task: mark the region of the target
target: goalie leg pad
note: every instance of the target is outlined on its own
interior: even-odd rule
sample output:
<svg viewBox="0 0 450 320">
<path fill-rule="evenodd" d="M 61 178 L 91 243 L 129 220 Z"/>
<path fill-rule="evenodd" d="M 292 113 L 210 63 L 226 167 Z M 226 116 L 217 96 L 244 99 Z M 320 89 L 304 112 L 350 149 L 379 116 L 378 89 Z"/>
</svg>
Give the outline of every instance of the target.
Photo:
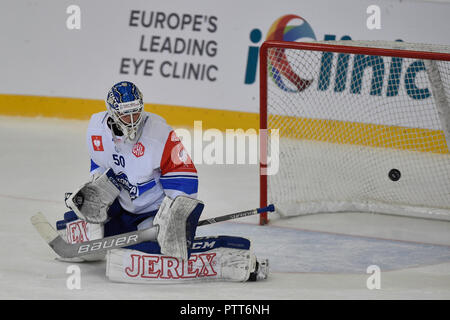
<svg viewBox="0 0 450 320">
<path fill-rule="evenodd" d="M 131 283 L 156 283 L 154 284 L 193 282 L 226 281 L 240 282 L 249 280 L 251 273 L 255 271 L 256 265 L 256 257 L 251 250 L 249 240 L 244 238 L 224 236 L 217 237 L 197 238 L 193 243 L 191 257 L 187 260 L 164 255 L 147 253 L 135 250 L 125 249 L 118 249 L 110 250 L 107 255 L 107 262 L 106 275 L 111 281 Z"/>
<path fill-rule="evenodd" d="M 192 246 L 199 218 L 205 205 L 199 200 L 183 196 L 178 196 L 173 200 L 168 197 L 165 197 L 152 224 L 160 226 L 157 238 L 158 243 L 161 248 L 161 253 L 165 255 L 186 260 L 189 258 L 189 250 Z"/>
</svg>

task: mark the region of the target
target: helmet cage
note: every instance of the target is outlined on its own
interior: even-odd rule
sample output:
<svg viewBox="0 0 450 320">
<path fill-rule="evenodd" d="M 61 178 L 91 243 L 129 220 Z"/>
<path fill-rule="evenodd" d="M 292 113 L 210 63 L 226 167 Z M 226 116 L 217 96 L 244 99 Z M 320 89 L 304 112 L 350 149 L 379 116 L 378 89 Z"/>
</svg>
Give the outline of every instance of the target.
<svg viewBox="0 0 450 320">
<path fill-rule="evenodd" d="M 112 109 L 111 115 L 113 119 L 116 124 L 125 135 L 132 140 L 134 139 L 137 133 L 142 117 L 143 106 L 140 101 L 136 100 L 136 101 L 127 102 L 123 103 L 118 103 L 116 108 Z M 138 115 L 136 119 L 136 115 Z"/>
<path fill-rule="evenodd" d="M 115 86 L 109 91 L 106 102 L 108 111 L 114 122 L 128 139 L 133 140 L 136 138 L 142 119 L 142 113 L 144 106 L 141 92 L 131 83 L 133 96 L 137 99 L 125 102 L 120 102 L 122 95 Z"/>
</svg>

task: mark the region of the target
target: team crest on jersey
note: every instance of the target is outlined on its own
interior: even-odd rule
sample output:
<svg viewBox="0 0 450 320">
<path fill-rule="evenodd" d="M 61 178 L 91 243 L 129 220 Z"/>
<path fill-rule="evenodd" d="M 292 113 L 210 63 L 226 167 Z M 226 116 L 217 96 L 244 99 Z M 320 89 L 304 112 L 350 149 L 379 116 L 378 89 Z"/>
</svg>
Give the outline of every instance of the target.
<svg viewBox="0 0 450 320">
<path fill-rule="evenodd" d="M 145 149 L 144 145 L 140 142 L 139 142 L 133 146 L 132 152 L 136 157 L 140 157 L 144 155 Z"/>
<path fill-rule="evenodd" d="M 102 136 L 91 136 L 92 143 L 94 151 L 104 151 L 102 140 Z"/>
</svg>

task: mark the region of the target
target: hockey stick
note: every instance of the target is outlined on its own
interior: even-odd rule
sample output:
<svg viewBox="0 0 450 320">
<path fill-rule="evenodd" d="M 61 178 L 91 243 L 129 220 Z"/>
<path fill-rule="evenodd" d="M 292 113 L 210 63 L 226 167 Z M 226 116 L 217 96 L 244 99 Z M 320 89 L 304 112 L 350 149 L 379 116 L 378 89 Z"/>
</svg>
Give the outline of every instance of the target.
<svg viewBox="0 0 450 320">
<path fill-rule="evenodd" d="M 254 215 L 265 212 L 271 212 L 275 211 L 274 205 L 270 203 L 270 205 L 266 207 L 249 210 L 230 214 L 208 219 L 202 220 L 198 222 L 198 226 L 201 226 L 229 220 Z"/>
<path fill-rule="evenodd" d="M 67 243 L 51 225 L 42 213 L 38 213 L 31 217 L 31 222 L 40 235 L 55 252 L 62 258 L 71 258 L 104 251 L 136 244 L 148 241 L 156 241 L 158 232 L 158 227 L 156 226 L 146 229 L 126 233 L 85 242 L 72 244 Z M 248 210 L 205 220 L 199 221 L 198 226 L 206 225 L 229 220 L 258 214 L 264 212 L 270 212 L 274 211 L 274 205 L 270 205 L 266 207 Z"/>
</svg>

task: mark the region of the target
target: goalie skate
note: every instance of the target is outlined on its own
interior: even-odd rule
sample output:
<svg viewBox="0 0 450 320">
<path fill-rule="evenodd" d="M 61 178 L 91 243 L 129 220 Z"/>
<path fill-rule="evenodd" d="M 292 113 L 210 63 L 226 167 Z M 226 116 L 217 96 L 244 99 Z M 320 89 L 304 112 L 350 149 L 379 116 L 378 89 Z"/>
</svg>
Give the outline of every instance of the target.
<svg viewBox="0 0 450 320">
<path fill-rule="evenodd" d="M 265 258 L 266 259 L 261 259 L 256 261 L 255 271 L 252 272 L 249 277 L 248 281 L 256 281 L 265 280 L 268 278 L 269 272 L 269 260 Z"/>
</svg>

